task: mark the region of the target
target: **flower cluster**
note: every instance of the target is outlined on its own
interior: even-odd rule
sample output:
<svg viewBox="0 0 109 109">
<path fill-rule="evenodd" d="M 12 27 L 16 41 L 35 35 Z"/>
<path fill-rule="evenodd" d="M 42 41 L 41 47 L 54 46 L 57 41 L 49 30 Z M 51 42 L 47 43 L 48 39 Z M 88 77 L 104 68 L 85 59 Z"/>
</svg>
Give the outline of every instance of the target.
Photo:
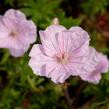
<svg viewBox="0 0 109 109">
<path fill-rule="evenodd" d="M 89 46 L 90 38 L 87 32 L 85 31 L 80 27 L 76 26 L 72 27 L 68 30 L 63 26 L 59 25 L 59 21 L 56 17 L 53 21 L 54 23 L 45 30 L 43 31 L 39 31 L 41 42 L 41 44 L 37 44 L 33 45 L 32 50 L 31 50 L 29 55 L 31 58 L 29 62 L 29 65 L 32 69 L 34 73 L 39 75 L 41 76 L 45 76 L 49 78 L 51 78 L 52 81 L 56 83 L 62 83 L 70 76 L 79 76 L 82 80 L 87 81 L 88 81 L 95 84 L 99 83 L 99 82 L 101 78 L 101 73 L 106 72 L 107 72 L 109 68 L 109 64 L 108 60 L 106 56 L 98 52 L 92 47 Z M 37 34 L 36 33 L 36 27 L 34 23 L 30 20 L 27 20 L 25 16 L 22 12 L 13 9 L 9 9 L 3 16 L 0 16 L 0 48 L 5 48 L 9 49 L 11 55 L 15 57 L 19 57 L 23 55 L 28 49 L 30 45 L 36 41 Z"/>
<path fill-rule="evenodd" d="M 26 18 L 24 14 L 20 11 L 12 9 L 10 9 L 2 16 L 0 16 L 0 48 L 5 48 L 9 49 L 10 52 L 12 56 L 17 57 L 22 56 L 28 49 L 31 43 L 35 42 L 36 38 L 36 27 L 34 23 L 30 20 L 26 20 Z"/>
<path fill-rule="evenodd" d="M 81 28 L 76 26 L 71 28 L 68 30 L 64 27 L 60 25 L 56 24 L 58 25 L 52 25 L 48 27 L 45 31 L 39 31 L 42 44 L 35 44 L 32 49 L 29 55 L 31 58 L 29 62 L 29 64 L 35 74 L 37 74 L 41 76 L 45 76 L 49 78 L 51 78 L 52 81 L 56 83 L 62 83 L 70 76 L 78 76 L 83 80 L 91 82 L 97 84 L 101 78 L 101 73 L 103 72 L 107 72 L 109 67 L 109 63 L 107 57 L 100 53 L 99 53 L 93 48 L 89 46 L 90 37 L 89 37 L 88 33 Z"/>
</svg>

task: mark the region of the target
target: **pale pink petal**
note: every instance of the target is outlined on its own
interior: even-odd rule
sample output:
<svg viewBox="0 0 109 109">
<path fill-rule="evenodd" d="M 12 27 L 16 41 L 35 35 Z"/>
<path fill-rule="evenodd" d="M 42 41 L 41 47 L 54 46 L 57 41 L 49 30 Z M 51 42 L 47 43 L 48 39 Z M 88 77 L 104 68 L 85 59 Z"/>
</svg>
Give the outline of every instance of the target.
<svg viewBox="0 0 109 109">
<path fill-rule="evenodd" d="M 54 60 L 53 62 L 47 63 L 46 66 L 46 72 L 45 76 L 49 78 L 51 78 L 52 81 L 56 83 L 63 83 L 70 75 L 69 71 L 68 73 L 67 71 L 63 65 L 59 64 L 57 64 Z"/>
<path fill-rule="evenodd" d="M 75 66 L 76 67 L 75 70 L 76 68 L 75 73 L 72 73 L 72 76 L 75 76 L 75 74 L 81 77 L 84 75 L 88 75 L 86 74 L 90 73 L 96 69 L 97 68 L 95 68 L 99 61 L 99 60 L 96 50 L 93 48 L 89 47 L 89 51 L 87 52 L 87 56 L 85 55 L 81 57 L 82 56 L 78 57 L 74 57 L 74 59 L 72 58 L 71 64 Z"/>
<path fill-rule="evenodd" d="M 14 39 L 11 37 L 8 37 L 4 38 L 0 38 L 0 48 L 14 48 L 12 47 L 18 48 L 17 43 L 16 45 L 16 40 L 12 40 Z"/>
<path fill-rule="evenodd" d="M 18 10 L 10 9 L 7 11 L 6 12 L 4 15 L 4 17 L 13 19 L 17 19 L 16 18 L 21 20 L 25 20 L 26 18 L 24 14 L 20 11 Z"/>
<path fill-rule="evenodd" d="M 11 55 L 15 57 L 19 57 L 23 55 L 27 50 L 28 49 L 24 50 L 26 49 L 9 49 Z"/>
<path fill-rule="evenodd" d="M 98 60 L 98 64 L 96 65 L 94 70 L 90 72 L 87 72 L 87 74 L 80 75 L 81 78 L 86 81 L 96 84 L 98 84 L 101 78 L 101 73 L 106 72 L 109 70 L 109 62 L 106 56 L 100 53 L 95 54 L 97 55 Z"/>
<path fill-rule="evenodd" d="M 13 19 L 4 18 L 3 21 L 5 28 L 8 29 L 8 36 L 12 31 L 16 31 L 18 33 L 18 37 L 22 39 L 23 40 L 24 40 L 28 43 L 34 43 L 35 42 L 37 37 L 36 33 L 36 29 L 37 29 L 35 25 L 32 21 L 28 20 L 19 21 L 19 19 L 15 18 L 17 19 L 11 20 Z"/>
<path fill-rule="evenodd" d="M 44 65 L 45 64 L 41 61 L 38 61 L 37 63 L 37 59 L 33 58 L 31 58 L 29 62 L 29 65 L 32 69 L 34 74 L 42 76 L 44 76 L 44 74 L 42 73 L 45 73 L 41 71 L 43 71 L 42 68 Z"/>
<path fill-rule="evenodd" d="M 109 68 L 109 61 L 106 55 L 104 55 L 101 53 L 99 53 L 99 61 L 100 59 L 99 63 L 96 68 L 97 71 L 103 73 L 108 72 Z"/>
<path fill-rule="evenodd" d="M 59 65 L 56 67 L 57 68 L 52 69 L 50 73 L 49 74 L 49 79 L 50 77 L 52 81 L 56 83 L 63 83 L 69 76 L 63 66 Z"/>
<path fill-rule="evenodd" d="M 17 18 L 15 19 L 11 19 L 7 17 L 2 16 L 4 17 L 3 18 L 2 21 L 5 27 L 6 28 L 11 32 L 13 30 L 18 30 L 15 28 L 20 27 L 18 26 L 19 22 L 20 22 L 22 21 Z"/>
<path fill-rule="evenodd" d="M 65 30 L 61 32 L 57 35 L 57 37 L 59 48 L 62 50 L 60 51 L 65 51 L 72 54 L 73 53 L 74 53 L 79 50 L 81 49 L 83 51 L 81 48 L 84 47 L 82 48 L 87 48 L 89 45 L 89 39 L 85 38 L 83 37 L 85 36 L 82 36 L 80 37 L 75 34 L 72 34 L 72 32 L 68 30 Z"/>
<path fill-rule="evenodd" d="M 56 36 L 58 34 L 55 34 L 55 36 L 47 38 L 45 38 L 46 39 L 42 40 L 42 44 L 46 54 L 51 57 L 53 57 L 56 53 L 60 51 L 57 40 L 56 41 Z M 46 35 L 45 35 L 45 37 L 48 37 Z"/>
<path fill-rule="evenodd" d="M 64 27 L 60 25 L 53 25 L 49 26 L 45 31 L 39 31 L 40 36 L 42 44 L 44 45 L 44 48 L 47 55 L 53 57 L 51 56 L 55 56 L 54 55 L 58 50 L 59 52 L 59 49 L 56 38 L 55 38 L 57 34 L 63 30 L 66 30 L 65 27 Z"/>
<path fill-rule="evenodd" d="M 39 31 L 40 35 L 42 41 L 49 38 L 50 37 L 56 36 L 55 35 L 55 34 L 60 32 L 64 30 L 65 30 L 67 29 L 63 26 L 59 25 L 52 25 L 48 27 L 45 31 L 40 31 L 40 33 Z"/>
<path fill-rule="evenodd" d="M 97 68 L 95 68 L 98 63 L 99 63 L 99 59 L 97 51 L 93 48 L 91 47 L 89 47 L 88 57 L 86 57 L 86 60 L 85 65 L 84 63 L 81 69 L 81 73 L 82 71 L 81 75 L 82 75 L 84 71 L 84 73 L 91 72 L 96 69 Z"/>
<path fill-rule="evenodd" d="M 48 63 L 50 63 L 54 61 L 55 60 L 51 58 L 46 56 L 43 51 L 42 45 L 38 44 L 40 45 L 34 45 L 31 51 L 30 52 L 29 56 L 32 57 L 30 61 L 29 60 L 29 65 L 33 70 L 34 72 L 39 74 L 43 76 L 45 76 L 45 72 L 41 72 L 43 71 L 41 70 L 43 66 L 47 64 Z"/>
<path fill-rule="evenodd" d="M 23 42 L 23 40 L 11 37 L 7 37 L 5 38 L 1 38 L 0 43 L 0 47 L 2 48 L 15 49 L 17 50 L 22 49 L 27 50 L 29 46 L 29 44 L 27 42 L 26 44 L 24 40 Z"/>
<path fill-rule="evenodd" d="M 93 84 L 98 84 L 100 81 L 101 80 L 101 75 L 98 73 L 97 74 L 94 74 L 94 73 L 96 73 L 96 72 L 93 72 L 93 74 L 92 75 L 89 75 L 87 74 L 87 75 L 83 75 L 81 77 L 82 80 L 90 82 L 90 83 L 93 83 Z M 93 74 L 94 74 L 94 75 Z"/>
<path fill-rule="evenodd" d="M 18 25 L 19 27 L 18 23 L 19 24 L 24 21 L 26 21 L 26 18 L 24 14 L 20 11 L 12 9 L 10 9 L 7 11 L 6 12 L 3 17 L 3 22 L 6 28 L 8 28 L 10 31 L 10 29 L 13 30 L 17 28 Z M 22 26 L 23 26 L 23 25 L 22 24 Z"/>
<path fill-rule="evenodd" d="M 0 40 L 3 38 L 7 37 L 9 35 L 9 31 L 5 26 L 5 25 L 3 21 L 3 17 L 1 15 L 0 20 Z"/>
<path fill-rule="evenodd" d="M 43 54 L 44 56 L 43 46 L 40 44 L 34 44 L 29 54 L 29 56 L 35 58 L 37 54 L 40 55 L 38 54 Z"/>
<path fill-rule="evenodd" d="M 32 21 L 28 20 L 29 21 L 20 21 L 22 22 L 18 24 L 19 27 L 17 29 L 20 34 L 19 33 L 19 38 L 21 38 L 21 39 L 26 41 L 28 43 L 34 43 L 35 42 L 37 37 L 36 30 L 37 29 L 35 25 Z"/>
<path fill-rule="evenodd" d="M 55 38 L 56 34 L 62 32 L 60 31 L 66 30 L 66 28 L 60 25 L 52 25 L 50 26 L 45 30 L 44 31 L 40 30 L 39 32 L 42 43 L 46 41 L 47 39 L 48 41 L 51 36 L 51 38 Z"/>
<path fill-rule="evenodd" d="M 40 61 L 44 61 L 42 62 L 47 63 L 47 61 L 50 62 L 54 61 L 54 59 L 45 55 L 43 50 L 43 46 L 39 44 L 37 45 L 38 44 L 34 45 L 31 51 L 30 52 L 29 56 L 33 58 L 37 59 L 38 63 Z"/>
<path fill-rule="evenodd" d="M 69 29 L 69 30 L 76 34 L 77 37 L 81 37 L 82 35 L 86 40 L 86 37 L 89 41 L 90 39 L 90 38 L 87 32 L 80 27 L 76 26 L 72 27 Z"/>
<path fill-rule="evenodd" d="M 57 43 L 60 50 L 60 52 L 66 52 L 64 51 L 68 52 L 71 47 L 72 47 L 74 42 L 73 41 L 71 35 L 68 31 L 63 31 L 59 33 L 56 35 L 57 42 L 59 43 Z"/>
<path fill-rule="evenodd" d="M 55 61 L 48 63 L 46 65 L 46 73 L 45 71 L 46 75 L 45 73 L 46 77 L 50 77 L 48 78 L 52 77 L 50 76 L 54 69 L 55 70 L 58 66 L 62 66 L 60 65 L 58 65 Z"/>
<path fill-rule="evenodd" d="M 86 45 L 89 45 L 90 38 L 87 32 L 82 29 L 81 27 L 75 26 L 76 27 L 72 27 L 68 30 L 72 32 L 72 37 L 74 41 L 75 39 L 74 43 L 75 42 L 73 46 L 76 48 L 78 48 L 77 50 L 78 52 L 79 46 L 81 49 L 81 46 L 85 46 L 83 48 L 88 46 Z"/>
</svg>

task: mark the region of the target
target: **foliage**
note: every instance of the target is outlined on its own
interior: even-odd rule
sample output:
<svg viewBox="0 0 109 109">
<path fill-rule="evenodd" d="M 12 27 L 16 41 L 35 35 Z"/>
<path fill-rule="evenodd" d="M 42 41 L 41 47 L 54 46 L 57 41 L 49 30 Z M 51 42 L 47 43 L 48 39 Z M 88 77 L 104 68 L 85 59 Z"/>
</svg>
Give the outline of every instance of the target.
<svg viewBox="0 0 109 109">
<path fill-rule="evenodd" d="M 106 11 L 106 6 L 108 6 L 108 0 L 99 0 L 101 1 L 97 0 L 88 0 L 86 1 L 84 2 L 86 3 L 81 4 L 81 6 L 86 14 L 90 16 L 96 15 L 98 13 L 102 13 Z"/>
</svg>

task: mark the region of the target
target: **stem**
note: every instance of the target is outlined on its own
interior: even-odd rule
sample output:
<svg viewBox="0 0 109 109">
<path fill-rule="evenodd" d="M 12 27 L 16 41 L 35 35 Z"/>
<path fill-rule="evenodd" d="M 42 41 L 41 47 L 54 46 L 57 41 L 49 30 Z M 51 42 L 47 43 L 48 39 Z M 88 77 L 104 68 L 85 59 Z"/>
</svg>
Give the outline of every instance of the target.
<svg viewBox="0 0 109 109">
<path fill-rule="evenodd" d="M 72 104 L 74 109 L 76 109 L 78 104 L 79 103 L 82 90 L 86 87 L 87 83 L 83 82 L 77 90 L 76 89 L 77 94 Z M 80 80 L 80 82 L 81 82 L 81 81 Z"/>
<path fill-rule="evenodd" d="M 73 109 L 72 104 L 72 100 L 70 98 L 68 91 L 68 83 L 65 82 L 63 85 L 63 89 L 67 103 L 68 107 L 68 109 Z"/>
</svg>

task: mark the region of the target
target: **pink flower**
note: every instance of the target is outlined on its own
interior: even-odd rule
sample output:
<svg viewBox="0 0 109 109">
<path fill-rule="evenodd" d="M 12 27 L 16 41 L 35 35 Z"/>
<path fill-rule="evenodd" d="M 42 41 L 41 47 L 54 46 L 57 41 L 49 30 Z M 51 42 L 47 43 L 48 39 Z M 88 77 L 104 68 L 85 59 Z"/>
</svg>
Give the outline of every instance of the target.
<svg viewBox="0 0 109 109">
<path fill-rule="evenodd" d="M 108 58 L 104 55 L 100 53 L 97 54 L 99 59 L 99 63 L 96 65 L 95 70 L 90 73 L 87 73 L 87 75 L 80 75 L 81 79 L 95 84 L 98 84 L 101 78 L 101 74 L 105 72 L 108 72 L 109 68 L 109 63 Z"/>
<path fill-rule="evenodd" d="M 8 48 L 12 56 L 17 57 L 18 57 L 24 54 L 28 49 L 31 43 L 35 42 L 36 38 L 36 27 L 34 23 L 30 20 L 27 20 L 24 14 L 20 11 L 12 9 L 10 9 L 3 15 L 5 16 L 0 16 L 0 48 Z"/>
<path fill-rule="evenodd" d="M 29 62 L 29 64 L 35 74 L 37 74 L 41 76 L 45 76 L 49 78 L 51 78 L 52 81 L 56 83 L 63 83 L 69 76 L 80 75 L 84 75 L 88 73 L 88 72 L 92 72 L 95 68 L 95 67 L 98 63 L 98 60 L 96 56 L 96 50 L 92 48 L 89 48 L 89 41 L 90 39 L 88 34 L 82 28 L 78 27 L 73 27 L 68 30 L 64 27 L 60 25 L 51 25 L 44 31 L 40 31 L 40 36 L 42 44 L 35 44 L 32 49 L 29 55 L 31 58 Z"/>
</svg>

